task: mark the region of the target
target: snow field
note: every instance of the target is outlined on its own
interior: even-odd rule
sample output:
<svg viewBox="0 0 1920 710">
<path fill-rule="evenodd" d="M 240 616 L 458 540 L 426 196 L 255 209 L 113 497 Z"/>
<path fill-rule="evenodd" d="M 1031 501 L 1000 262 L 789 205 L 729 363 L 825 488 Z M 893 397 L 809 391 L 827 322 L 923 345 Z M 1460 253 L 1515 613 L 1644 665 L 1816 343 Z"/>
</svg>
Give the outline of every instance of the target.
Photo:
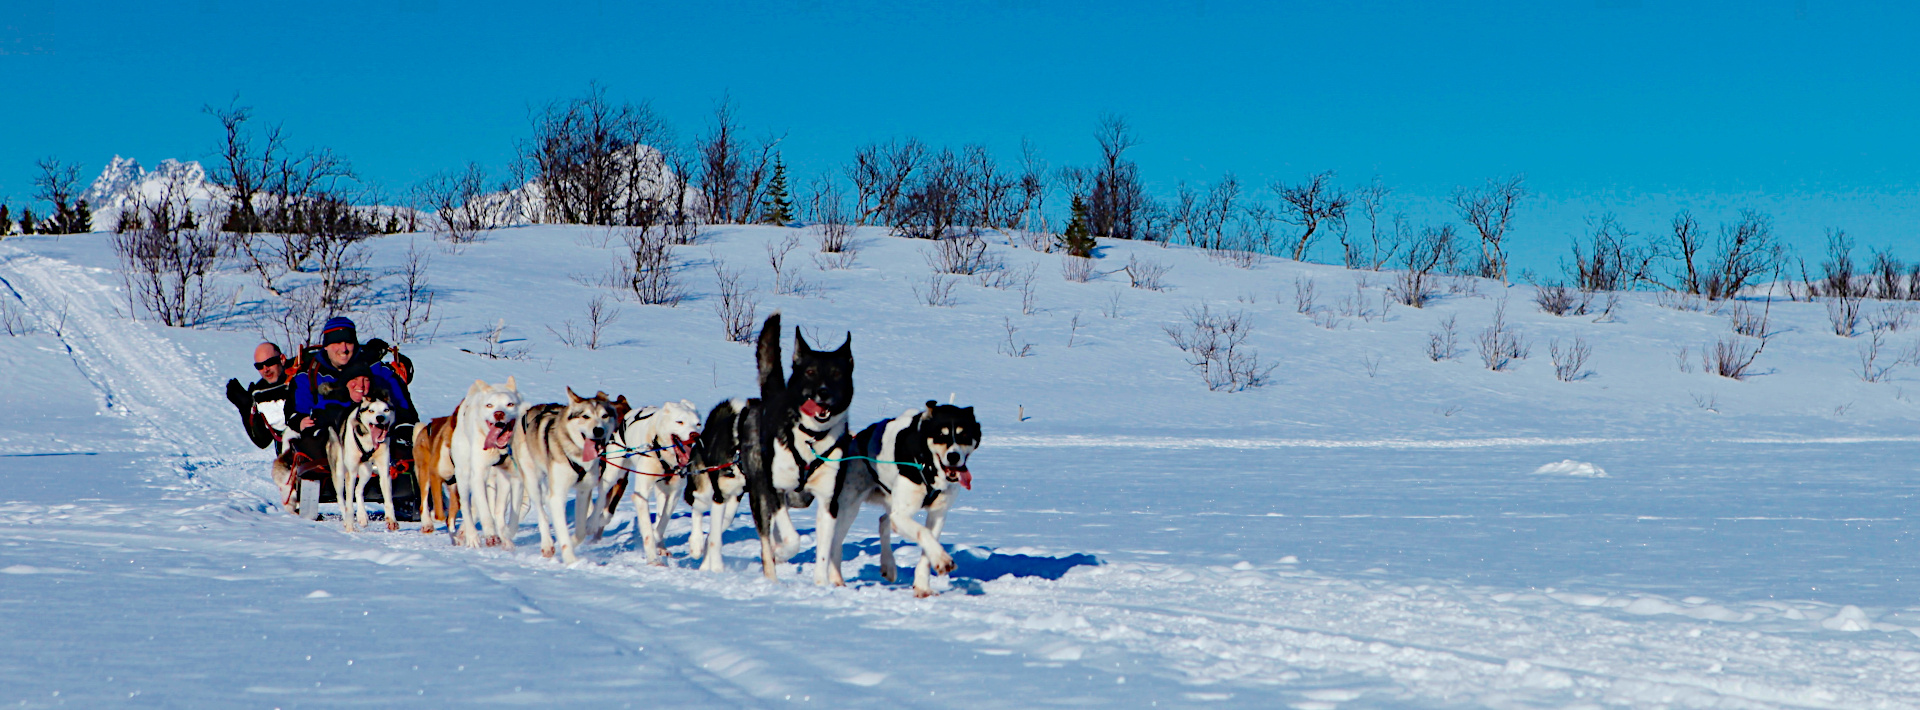
<svg viewBox="0 0 1920 710">
<path fill-rule="evenodd" d="M 58 652 L 0 654 L 0 681 L 29 706 L 126 700 L 135 705 L 371 704 L 524 701 L 732 706 L 800 703 L 1025 706 L 1060 703 L 1274 707 L 1916 707 L 1920 651 L 1905 467 L 1918 448 L 1902 382 L 1865 384 L 1846 371 L 1856 343 L 1826 334 L 1818 304 L 1777 304 L 1779 334 L 1759 361 L 1771 374 L 1741 382 L 1678 370 L 1671 351 L 1724 333 L 1725 317 L 1667 309 L 1631 294 L 1608 323 L 1539 315 L 1523 287 L 1450 298 L 1324 329 L 1290 303 L 1294 277 L 1354 289 L 1354 273 L 1277 261 L 1246 271 L 1157 245 L 1109 244 L 1103 272 L 1133 253 L 1171 265 L 1166 293 L 1127 289 L 1123 274 L 1076 285 L 1058 277 L 1056 256 L 996 247 L 1013 271 L 1033 266 L 1039 313 L 1020 316 L 1020 293 L 961 281 L 953 308 L 921 306 L 911 290 L 928 272 L 918 244 L 866 231 L 855 269 L 805 272 L 816 297 L 770 296 L 765 247 L 789 234 L 777 227 L 718 227 L 704 244 L 679 249 L 692 299 L 675 309 L 624 304 L 607 349 L 568 350 L 543 329 L 581 314 L 611 253 L 593 228 L 506 229 L 429 267 L 443 319 L 437 341 L 412 348 L 423 414 L 449 410 L 469 381 L 517 375 L 530 403 L 558 398 L 562 386 L 627 394 L 638 403 L 686 397 L 704 406 L 751 388 L 751 349 L 722 341 L 710 298 L 713 258 L 759 279 L 762 316 L 776 306 L 825 348 L 851 329 L 857 361 L 856 425 L 932 398 L 978 407 L 986 430 L 976 489 L 957 502 L 946 537 L 962 563 L 946 595 L 924 601 L 878 583 L 870 510 L 855 527 L 846 590 L 812 588 L 804 552 L 775 585 L 759 581 L 746 516 L 727 534 L 727 575 L 644 565 L 628 506 L 584 564 L 565 568 L 528 549 L 469 551 L 415 533 L 343 535 L 278 513 L 260 454 L 243 445 L 215 386 L 245 369 L 246 323 L 191 332 L 126 321 L 104 246 L 83 236 L 0 245 L 0 275 L 43 323 L 64 308 L 69 327 L 0 342 L 0 357 L 47 373 L 7 380 L 0 523 L 0 577 L 45 614 L 8 616 L 7 636 L 52 644 Z M 1262 358 L 1281 365 L 1269 388 L 1209 394 L 1159 329 L 1199 302 L 1248 311 Z M 1516 372 L 1487 372 L 1470 356 L 1434 363 L 1423 354 L 1427 331 L 1454 315 L 1465 337 L 1484 325 L 1503 291 L 1509 320 L 1537 343 Z M 1592 379 L 1555 381 L 1541 341 L 1576 334 L 1595 343 Z M 502 319 L 531 350 L 522 361 L 474 357 L 476 333 Z M 1035 345 L 1029 358 L 999 353 L 1007 321 Z M 391 264 L 407 247 L 402 236 L 377 242 L 376 264 Z M 669 548 L 685 547 L 685 519 L 670 526 Z M 1386 275 L 1366 275 L 1368 298 L 1383 296 Z M 1570 472 L 1534 473 L 1568 459 Z"/>
</svg>

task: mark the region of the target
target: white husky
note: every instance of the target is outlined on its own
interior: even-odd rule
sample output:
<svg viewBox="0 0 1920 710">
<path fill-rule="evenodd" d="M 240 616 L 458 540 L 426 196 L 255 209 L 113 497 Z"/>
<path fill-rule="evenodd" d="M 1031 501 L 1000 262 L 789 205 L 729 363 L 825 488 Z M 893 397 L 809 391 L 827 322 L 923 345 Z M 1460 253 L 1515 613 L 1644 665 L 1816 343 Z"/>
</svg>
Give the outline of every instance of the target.
<svg viewBox="0 0 1920 710">
<path fill-rule="evenodd" d="M 576 546 L 583 542 L 591 505 L 601 477 L 604 447 L 618 421 L 612 403 L 602 396 L 583 398 L 568 389 L 569 402 L 535 405 L 525 409 L 518 423 L 512 457 L 539 526 L 542 555 L 549 558 L 555 553 L 556 539 L 564 563 L 577 562 Z M 570 492 L 573 496 L 578 532 L 569 531 L 565 506 Z"/>
<path fill-rule="evenodd" d="M 663 542 L 675 499 L 681 496 L 694 444 L 701 432 L 701 421 L 693 402 L 683 400 L 630 411 L 614 434 L 599 487 L 600 503 L 592 506 L 586 529 L 591 536 L 597 538 L 611 516 L 610 511 L 616 502 L 608 499 L 609 492 L 619 496 L 630 479 L 636 503 L 636 524 L 648 558 L 655 564 L 664 565 L 667 557 Z M 648 521 L 649 507 L 653 509 L 653 522 Z"/>
<path fill-rule="evenodd" d="M 518 503 L 510 455 L 515 425 L 522 408 L 515 378 L 510 376 L 502 386 L 476 381 L 456 409 L 454 427 L 448 448 L 464 513 L 460 522 L 460 540 L 468 547 L 481 547 L 483 530 L 488 545 L 504 543 L 511 548 L 514 530 L 506 527 L 507 505 Z"/>
<path fill-rule="evenodd" d="M 380 484 L 388 530 L 398 530 L 398 525 L 392 500 L 392 482 L 388 474 L 390 459 L 389 435 L 394 419 L 392 408 L 383 398 L 368 397 L 350 409 L 331 434 L 327 446 L 337 500 L 340 506 L 343 525 L 349 533 L 368 524 L 364 489 L 370 478 L 377 478 Z"/>
</svg>

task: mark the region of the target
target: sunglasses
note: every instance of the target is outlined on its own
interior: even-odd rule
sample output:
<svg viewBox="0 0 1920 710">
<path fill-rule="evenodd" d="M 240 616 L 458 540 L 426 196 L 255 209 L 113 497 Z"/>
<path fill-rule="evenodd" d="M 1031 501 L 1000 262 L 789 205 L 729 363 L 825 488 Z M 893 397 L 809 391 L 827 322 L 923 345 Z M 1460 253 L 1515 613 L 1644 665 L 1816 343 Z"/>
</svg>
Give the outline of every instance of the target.
<svg viewBox="0 0 1920 710">
<path fill-rule="evenodd" d="M 256 362 L 255 365 L 256 369 L 259 370 L 282 365 L 284 361 L 281 356 L 275 356 L 264 361 Z"/>
</svg>

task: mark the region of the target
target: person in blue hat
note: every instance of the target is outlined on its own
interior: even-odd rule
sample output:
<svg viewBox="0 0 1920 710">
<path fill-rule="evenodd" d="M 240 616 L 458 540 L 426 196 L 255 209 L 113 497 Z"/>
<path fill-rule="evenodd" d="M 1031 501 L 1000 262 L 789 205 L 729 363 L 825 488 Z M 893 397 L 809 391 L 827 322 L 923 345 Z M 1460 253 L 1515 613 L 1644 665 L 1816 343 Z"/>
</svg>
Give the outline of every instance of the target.
<svg viewBox="0 0 1920 710">
<path fill-rule="evenodd" d="M 407 381 L 394 368 L 411 369 L 409 360 L 395 352 L 395 364 L 382 361 L 390 348 L 377 338 L 361 346 L 353 320 L 337 315 L 324 323 L 318 355 L 290 380 L 291 395 L 287 405 L 287 423 L 300 434 L 295 440 L 295 473 L 301 478 L 319 478 L 324 484 L 331 478 L 326 472 L 326 442 L 330 431 L 367 391 L 383 393 L 392 406 L 396 417 L 392 440 L 395 474 L 411 469 L 411 430 L 419 418 L 406 388 Z M 365 386 L 348 386 L 353 380 L 366 378 Z"/>
</svg>

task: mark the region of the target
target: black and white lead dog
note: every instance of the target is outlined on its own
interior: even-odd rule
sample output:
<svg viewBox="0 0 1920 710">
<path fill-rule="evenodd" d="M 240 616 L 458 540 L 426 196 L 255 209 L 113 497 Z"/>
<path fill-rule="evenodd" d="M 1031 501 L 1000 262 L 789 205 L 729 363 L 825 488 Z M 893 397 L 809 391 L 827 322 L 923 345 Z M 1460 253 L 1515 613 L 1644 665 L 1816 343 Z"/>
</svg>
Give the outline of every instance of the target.
<svg viewBox="0 0 1920 710">
<path fill-rule="evenodd" d="M 971 407 L 964 408 L 928 400 L 924 409 L 907 411 L 900 416 L 872 424 L 859 434 L 853 447 L 857 455 L 850 458 L 839 477 L 840 486 L 823 506 L 839 523 L 830 530 L 832 559 L 821 558 L 820 566 L 831 566 L 831 575 L 838 579 L 839 550 L 863 501 L 883 505 L 879 526 L 882 576 L 891 583 L 897 576 L 890 533 L 894 531 L 918 544 L 922 554 L 916 568 L 913 587 L 916 597 L 933 596 L 930 575 L 951 573 L 955 564 L 939 541 L 945 518 L 957 494 L 956 485 L 970 490 L 972 480 L 967 460 L 981 442 L 981 429 Z M 914 519 L 921 510 L 927 514 L 924 526 Z M 816 530 L 816 536 L 828 536 L 829 529 Z"/>
<path fill-rule="evenodd" d="M 774 580 L 776 564 L 796 551 L 800 541 L 786 508 L 810 506 L 815 498 L 828 499 L 837 485 L 842 461 L 849 453 L 846 416 L 854 394 L 851 336 L 834 351 L 814 351 L 796 327 L 792 376 L 784 375 L 780 358 L 781 319 L 778 311 L 767 318 L 759 335 L 756 354 L 761 396 L 757 402 L 749 400 L 738 424 L 741 472 L 745 478 L 762 553 L 763 575 Z M 817 560 L 839 557 L 825 548 L 836 525 L 825 505 L 816 514 Z M 816 565 L 816 583 L 843 585 L 836 565 Z M 776 545 L 776 532 L 783 540 Z"/>
</svg>

